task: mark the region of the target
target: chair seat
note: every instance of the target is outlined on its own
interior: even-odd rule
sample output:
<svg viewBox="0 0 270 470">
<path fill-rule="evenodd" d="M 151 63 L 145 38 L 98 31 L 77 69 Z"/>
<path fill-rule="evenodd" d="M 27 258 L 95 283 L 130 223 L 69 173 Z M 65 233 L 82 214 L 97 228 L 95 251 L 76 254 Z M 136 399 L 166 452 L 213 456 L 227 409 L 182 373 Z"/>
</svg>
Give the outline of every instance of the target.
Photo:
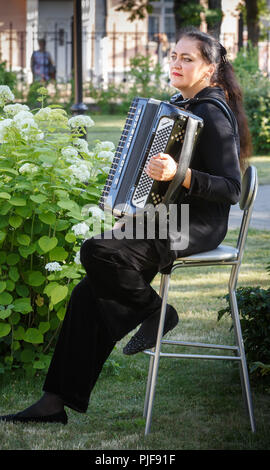
<svg viewBox="0 0 270 470">
<path fill-rule="evenodd" d="M 224 245 L 219 245 L 216 249 L 184 257 L 177 258 L 175 262 L 182 262 L 186 263 L 191 262 L 204 262 L 211 261 L 209 262 L 233 261 L 237 259 L 238 255 L 238 249 L 230 246 Z"/>
</svg>

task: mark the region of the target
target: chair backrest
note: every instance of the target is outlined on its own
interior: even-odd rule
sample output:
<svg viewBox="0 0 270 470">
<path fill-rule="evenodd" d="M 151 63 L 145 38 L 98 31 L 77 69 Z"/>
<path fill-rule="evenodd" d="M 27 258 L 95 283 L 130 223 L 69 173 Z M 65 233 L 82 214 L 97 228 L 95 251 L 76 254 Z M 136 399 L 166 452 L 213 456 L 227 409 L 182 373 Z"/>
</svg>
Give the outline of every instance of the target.
<svg viewBox="0 0 270 470">
<path fill-rule="evenodd" d="M 246 240 L 248 230 L 250 221 L 255 200 L 257 194 L 258 184 L 257 169 L 251 164 L 246 170 L 244 175 L 242 179 L 242 186 L 241 197 L 239 203 L 240 209 L 243 210 L 243 214 L 237 243 L 237 247 L 239 251 L 239 258 L 241 259 Z"/>
</svg>

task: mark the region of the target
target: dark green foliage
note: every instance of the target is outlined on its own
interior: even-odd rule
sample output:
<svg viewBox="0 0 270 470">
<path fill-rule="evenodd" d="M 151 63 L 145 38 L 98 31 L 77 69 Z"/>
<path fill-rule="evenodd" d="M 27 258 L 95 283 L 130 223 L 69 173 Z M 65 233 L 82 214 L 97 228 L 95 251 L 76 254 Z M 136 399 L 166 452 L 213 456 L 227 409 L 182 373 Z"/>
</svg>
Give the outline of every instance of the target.
<svg viewBox="0 0 270 470">
<path fill-rule="evenodd" d="M 269 372 L 270 358 L 270 289 L 264 289 L 260 287 L 239 287 L 236 293 L 240 317 L 242 331 L 247 361 L 251 368 L 251 372 L 255 369 L 254 364 L 259 363 L 263 373 L 266 374 L 267 369 Z M 224 297 L 228 301 L 228 306 L 218 312 L 218 319 L 220 320 L 224 314 L 229 314 L 231 310 L 229 303 L 229 294 Z"/>
</svg>

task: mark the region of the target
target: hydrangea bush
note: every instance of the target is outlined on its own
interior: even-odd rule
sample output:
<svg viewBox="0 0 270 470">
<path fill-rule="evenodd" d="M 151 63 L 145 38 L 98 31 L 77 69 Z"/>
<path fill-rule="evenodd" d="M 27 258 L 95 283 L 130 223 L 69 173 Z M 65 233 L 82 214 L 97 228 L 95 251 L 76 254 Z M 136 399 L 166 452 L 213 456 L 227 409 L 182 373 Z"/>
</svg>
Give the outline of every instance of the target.
<svg viewBox="0 0 270 470">
<path fill-rule="evenodd" d="M 93 227 L 97 226 L 96 221 L 102 221 L 99 227 L 104 228 L 104 215 L 97 205 L 113 156 L 114 147 L 113 143 L 96 141 L 93 149 L 89 150 L 87 142 L 84 137 L 87 128 L 95 124 L 89 116 L 81 115 L 69 117 L 65 111 L 59 107 L 44 107 L 32 112 L 26 105 L 6 103 L 14 98 L 7 86 L 0 86 L 0 103 L 2 110 L 0 117 L 0 302 L 0 368 L 2 372 L 7 368 L 24 367 L 28 373 L 47 368 L 50 360 L 50 351 L 58 334 L 64 316 L 71 291 L 86 273 L 80 263 L 79 252 L 82 242 L 94 234 Z M 47 92 L 46 88 L 40 88 L 41 102 Z"/>
</svg>

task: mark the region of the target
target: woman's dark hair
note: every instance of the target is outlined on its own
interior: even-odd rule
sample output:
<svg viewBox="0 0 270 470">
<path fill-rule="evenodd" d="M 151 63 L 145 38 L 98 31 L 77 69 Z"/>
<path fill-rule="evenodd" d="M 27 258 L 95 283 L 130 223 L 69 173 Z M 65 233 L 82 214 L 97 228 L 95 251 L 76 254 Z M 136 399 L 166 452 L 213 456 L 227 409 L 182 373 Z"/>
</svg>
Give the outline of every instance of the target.
<svg viewBox="0 0 270 470">
<path fill-rule="evenodd" d="M 198 47 L 204 60 L 209 64 L 216 64 L 216 70 L 212 76 L 210 86 L 220 86 L 223 90 L 228 104 L 237 118 L 240 141 L 240 162 L 242 171 L 246 168 L 247 159 L 251 156 L 252 146 L 251 136 L 249 131 L 247 118 L 243 106 L 243 96 L 242 91 L 238 82 L 232 65 L 227 58 L 227 51 L 215 38 L 194 28 L 182 29 L 177 36 L 177 43 L 181 38 L 186 37 L 197 41 Z"/>
</svg>

